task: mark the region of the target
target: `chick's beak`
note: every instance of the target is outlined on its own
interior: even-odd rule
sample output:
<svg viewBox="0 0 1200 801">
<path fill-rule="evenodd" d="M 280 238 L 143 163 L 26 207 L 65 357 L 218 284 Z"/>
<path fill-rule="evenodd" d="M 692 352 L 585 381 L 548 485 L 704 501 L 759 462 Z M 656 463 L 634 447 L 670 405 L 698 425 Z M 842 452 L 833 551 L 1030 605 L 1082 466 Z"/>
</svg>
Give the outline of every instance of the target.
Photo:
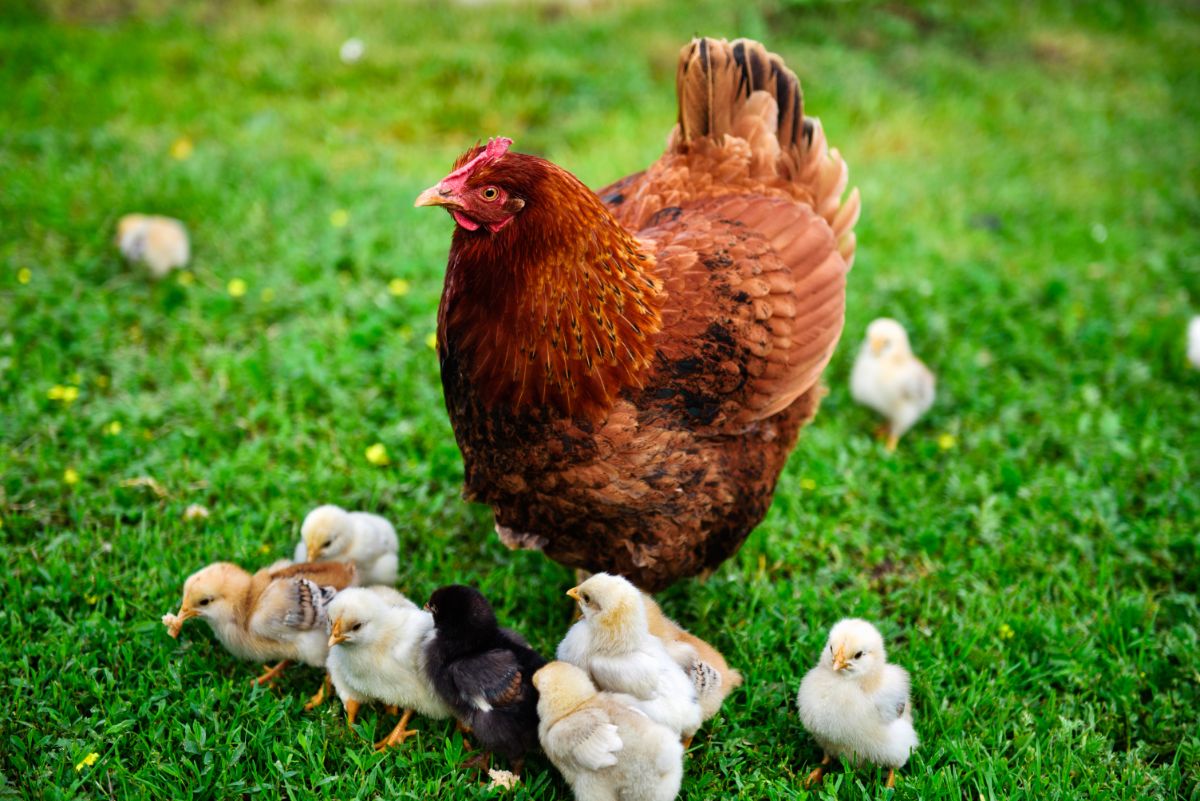
<svg viewBox="0 0 1200 801">
<path fill-rule="evenodd" d="M 848 667 L 848 662 L 843 647 L 838 647 L 834 653 L 833 658 L 833 666 L 835 670 L 840 672 Z"/>
<path fill-rule="evenodd" d="M 199 612 L 191 607 L 183 606 L 168 627 L 168 633 L 173 638 L 178 638 L 183 624 L 188 619 L 199 616 Z"/>
<path fill-rule="evenodd" d="M 869 347 L 872 354 L 876 356 L 880 355 L 886 343 L 884 337 L 876 336 L 869 339 Z"/>
<path fill-rule="evenodd" d="M 458 205 L 455 197 L 451 191 L 443 188 L 441 183 L 433 186 L 423 191 L 417 198 L 414 204 L 414 207 Z"/>
<path fill-rule="evenodd" d="M 578 587 L 573 587 L 566 592 L 566 595 L 578 602 L 581 600 L 580 592 Z"/>
<path fill-rule="evenodd" d="M 331 634 L 327 643 L 330 648 L 343 642 L 347 639 L 343 632 L 343 623 L 342 618 L 338 618 L 332 623 Z"/>
</svg>

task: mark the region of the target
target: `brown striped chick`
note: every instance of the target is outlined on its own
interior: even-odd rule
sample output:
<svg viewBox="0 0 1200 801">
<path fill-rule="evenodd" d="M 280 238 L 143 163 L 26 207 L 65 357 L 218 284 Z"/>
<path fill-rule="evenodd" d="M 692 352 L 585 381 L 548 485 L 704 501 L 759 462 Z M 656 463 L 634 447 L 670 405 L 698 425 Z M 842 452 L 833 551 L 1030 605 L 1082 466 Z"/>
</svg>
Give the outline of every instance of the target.
<svg viewBox="0 0 1200 801">
<path fill-rule="evenodd" d="M 867 337 L 855 361 L 850 378 L 852 396 L 855 401 L 872 409 L 887 418 L 887 449 L 894 452 L 900 438 L 929 410 L 935 399 L 936 379 L 932 372 L 913 354 L 906 331 L 897 321 L 887 318 L 878 318 L 868 326 Z"/>
<path fill-rule="evenodd" d="M 173 269 L 186 266 L 190 258 L 190 245 L 185 226 L 176 219 L 160 216 L 136 214 L 128 214 L 119 219 L 116 239 L 116 243 L 124 257 L 130 262 L 144 264 L 153 278 L 161 279 Z"/>
<path fill-rule="evenodd" d="M 736 688 L 742 685 L 743 678 L 740 672 L 731 668 L 721 653 L 708 643 L 687 631 L 665 615 L 651 596 L 643 593 L 649 632 L 663 641 L 669 654 L 690 676 L 696 690 L 704 722 L 717 715 L 725 698 Z"/>
<path fill-rule="evenodd" d="M 162 619 L 172 637 L 178 637 L 183 623 L 194 616 L 205 619 L 222 645 L 235 656 L 245 660 L 278 662 L 253 681 L 260 685 L 273 681 L 291 663 L 297 661 L 316 667 L 324 667 L 328 652 L 326 608 L 338 591 L 352 585 L 355 575 L 353 565 L 329 562 L 300 564 L 275 569 L 267 568 L 252 574 L 231 563 L 214 563 L 191 575 L 185 582 L 182 603 L 178 614 L 165 614 Z M 305 709 L 319 705 L 324 699 L 329 681 L 328 675 L 319 692 L 310 699 Z"/>
<path fill-rule="evenodd" d="M 435 634 L 433 616 L 390 587 L 350 588 L 338 594 L 327 609 L 331 627 L 327 665 L 332 682 L 346 710 L 348 726 L 353 727 L 357 711 L 363 702 L 376 701 L 405 710 L 399 722 L 388 736 L 375 745 L 378 751 L 401 743 L 418 732 L 406 728 L 414 712 L 433 719 L 449 718 L 452 712 L 433 687 L 425 668 L 425 647 Z"/>
<path fill-rule="evenodd" d="M 620 694 L 598 691 L 584 670 L 567 662 L 554 661 L 534 673 L 533 682 L 538 691 L 539 740 L 547 756 L 571 786 L 577 801 L 670 801 L 676 797 L 681 784 L 683 748 L 673 730 L 652 720 L 636 707 L 636 699 Z"/>
</svg>

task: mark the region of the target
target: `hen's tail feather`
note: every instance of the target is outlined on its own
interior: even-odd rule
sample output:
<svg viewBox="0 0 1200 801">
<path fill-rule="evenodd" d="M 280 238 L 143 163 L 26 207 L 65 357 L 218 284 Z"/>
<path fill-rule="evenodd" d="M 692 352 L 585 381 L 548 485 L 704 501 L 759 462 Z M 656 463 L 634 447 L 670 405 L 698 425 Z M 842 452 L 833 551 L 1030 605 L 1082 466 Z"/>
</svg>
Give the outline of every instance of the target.
<svg viewBox="0 0 1200 801">
<path fill-rule="evenodd" d="M 758 153 L 759 157 L 769 157 L 776 169 L 833 229 L 840 253 L 849 268 L 857 246 L 853 228 L 859 217 L 860 202 L 857 188 L 843 200 L 848 181 L 848 168 L 836 149 L 829 149 L 819 120 L 804 116 L 802 91 L 798 79 L 779 56 L 766 50 L 760 43 L 746 39 L 731 41 L 700 37 L 682 49 L 677 72 L 678 128 L 671 141 L 671 149 L 686 153 L 692 144 L 705 139 L 720 143 L 726 135 L 739 136 L 742 115 L 760 113 L 761 104 L 750 101 L 755 92 L 764 92 L 776 105 L 773 133 L 778 152 Z"/>
</svg>

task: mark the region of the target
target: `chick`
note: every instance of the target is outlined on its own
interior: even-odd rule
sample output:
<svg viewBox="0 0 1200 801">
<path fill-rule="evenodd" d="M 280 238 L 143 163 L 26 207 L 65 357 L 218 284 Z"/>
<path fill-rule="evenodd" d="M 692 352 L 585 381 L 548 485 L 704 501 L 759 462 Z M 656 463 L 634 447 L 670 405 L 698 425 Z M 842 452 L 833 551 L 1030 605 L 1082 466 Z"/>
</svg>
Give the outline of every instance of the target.
<svg viewBox="0 0 1200 801">
<path fill-rule="evenodd" d="M 704 722 L 715 716 L 727 696 L 744 682 L 742 675 L 730 667 L 721 653 L 708 643 L 685 630 L 664 614 L 658 604 L 647 594 L 643 594 L 649 632 L 663 642 L 669 654 L 688 674 L 696 690 Z"/>
<path fill-rule="evenodd" d="M 426 670 L 433 685 L 465 730 L 471 733 L 484 752 L 485 763 L 493 751 L 509 759 L 518 775 L 526 752 L 537 745 L 537 692 L 531 676 L 547 662 L 518 633 L 500 627 L 488 602 L 478 590 L 461 585 L 452 585 L 435 590 L 426 607 L 433 615 L 435 635 L 426 647 Z"/>
<path fill-rule="evenodd" d="M 816 667 L 808 672 L 800 685 L 797 700 L 801 721 L 825 751 L 822 765 L 810 773 L 807 784 L 821 780 L 825 767 L 834 758 L 845 756 L 855 764 L 865 761 L 889 768 L 887 786 L 894 787 L 895 770 L 903 766 L 919 743 L 912 721 L 909 675 L 904 669 L 887 663 L 883 640 L 874 626 L 862 619 L 844 619 L 834 626 Z"/>
<path fill-rule="evenodd" d="M 181 607 L 177 615 L 168 613 L 161 618 L 171 637 L 178 638 L 183 622 L 196 616 L 205 619 L 222 645 L 236 657 L 247 660 L 279 662 L 254 681 L 261 685 L 274 680 L 293 660 L 317 667 L 324 667 L 328 650 L 326 633 L 327 607 L 338 591 L 354 582 L 354 567 L 348 564 L 331 562 L 318 564 L 311 563 L 262 569 L 253 575 L 232 563 L 214 563 L 191 575 L 185 582 Z M 320 691 L 310 699 L 306 709 L 320 704 L 325 698 L 327 678 Z"/>
<path fill-rule="evenodd" d="M 417 732 L 406 728 L 414 712 L 435 719 L 450 718 L 451 711 L 434 689 L 425 670 L 425 647 L 433 637 L 433 616 L 390 587 L 344 589 L 332 600 L 327 611 L 331 626 L 327 667 L 332 683 L 346 710 L 348 726 L 353 727 L 360 703 L 375 700 L 402 708 L 404 712 L 399 722 L 388 736 L 375 745 L 377 750 L 400 744 Z"/>
<path fill-rule="evenodd" d="M 689 676 L 672 657 L 662 641 L 650 633 L 644 595 L 625 578 L 599 572 L 566 593 L 578 603 L 583 616 L 569 631 L 557 649 L 557 658 L 583 668 L 601 689 L 634 696 L 636 707 L 655 721 L 668 727 L 689 742 L 702 723 L 702 713 L 696 689 Z"/>
<path fill-rule="evenodd" d="M 637 700 L 625 695 L 598 691 L 582 668 L 557 660 L 542 668 L 534 675 L 533 682 L 538 691 L 539 738 L 545 753 L 571 786 L 578 801 L 671 801 L 678 793 L 682 777 L 683 747 L 674 731 L 654 721 L 634 707 Z"/>
<path fill-rule="evenodd" d="M 1200 315 L 1193 317 L 1189 323 L 1187 334 L 1187 358 L 1193 367 L 1200 369 Z"/>
<path fill-rule="evenodd" d="M 348 512 L 335 505 L 324 505 L 313 509 L 306 517 L 300 530 L 308 561 L 343 561 L 354 562 L 362 585 L 390 585 L 396 583 L 398 568 L 398 538 L 392 525 L 382 517 L 368 513 Z"/>
<path fill-rule="evenodd" d="M 906 331 L 897 321 L 881 317 L 872 322 L 867 328 L 867 339 L 856 358 L 851 375 L 851 392 L 854 400 L 882 414 L 888 420 L 887 449 L 894 452 L 899 440 L 932 405 L 935 397 L 935 377 L 923 363 L 913 355 Z"/>
<path fill-rule="evenodd" d="M 173 269 L 186 266 L 190 258 L 190 246 L 186 229 L 180 221 L 169 217 L 135 214 L 127 214 L 118 221 L 116 243 L 125 258 L 132 263 L 144 263 L 151 275 L 159 280 Z"/>
</svg>

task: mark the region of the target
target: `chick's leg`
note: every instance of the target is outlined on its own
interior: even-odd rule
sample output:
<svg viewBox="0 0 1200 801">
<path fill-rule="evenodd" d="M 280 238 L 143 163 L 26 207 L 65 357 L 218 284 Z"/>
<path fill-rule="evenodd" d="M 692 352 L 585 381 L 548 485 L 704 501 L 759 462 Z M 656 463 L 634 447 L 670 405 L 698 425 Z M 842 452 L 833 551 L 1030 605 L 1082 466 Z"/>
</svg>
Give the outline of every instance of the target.
<svg viewBox="0 0 1200 801">
<path fill-rule="evenodd" d="M 889 433 L 885 445 L 887 452 L 892 453 L 896 451 L 898 444 L 899 436 L 893 433 Z"/>
<path fill-rule="evenodd" d="M 272 682 L 279 677 L 286 668 L 291 664 L 291 660 L 283 660 L 274 666 L 268 669 L 261 675 L 252 681 L 259 686 Z"/>
<path fill-rule="evenodd" d="M 393 704 L 389 704 L 384 707 L 386 713 L 390 715 L 396 715 L 400 714 L 400 710 L 398 706 Z"/>
<path fill-rule="evenodd" d="M 326 673 L 323 681 L 317 693 L 311 697 L 304 707 L 306 711 L 313 709 L 321 705 L 325 700 L 328 692 L 331 688 L 331 679 L 328 673 Z"/>
<path fill-rule="evenodd" d="M 381 751 L 393 746 L 400 745 L 410 736 L 414 736 L 419 733 L 414 730 L 405 729 L 413 714 L 413 710 L 405 710 L 400 720 L 395 727 L 386 738 L 375 744 L 375 750 Z"/>
<path fill-rule="evenodd" d="M 361 706 L 361 702 L 351 699 L 347 699 L 344 703 L 348 728 L 353 729 L 355 724 L 356 718 Z"/>
<path fill-rule="evenodd" d="M 886 783 L 886 787 L 890 789 L 895 787 L 896 776 L 895 775 L 895 768 L 889 769 L 887 778 Z"/>
<path fill-rule="evenodd" d="M 822 780 L 826 768 L 831 762 L 831 757 L 827 754 L 825 754 L 820 765 L 809 774 L 804 783 L 806 788 Z"/>
</svg>

